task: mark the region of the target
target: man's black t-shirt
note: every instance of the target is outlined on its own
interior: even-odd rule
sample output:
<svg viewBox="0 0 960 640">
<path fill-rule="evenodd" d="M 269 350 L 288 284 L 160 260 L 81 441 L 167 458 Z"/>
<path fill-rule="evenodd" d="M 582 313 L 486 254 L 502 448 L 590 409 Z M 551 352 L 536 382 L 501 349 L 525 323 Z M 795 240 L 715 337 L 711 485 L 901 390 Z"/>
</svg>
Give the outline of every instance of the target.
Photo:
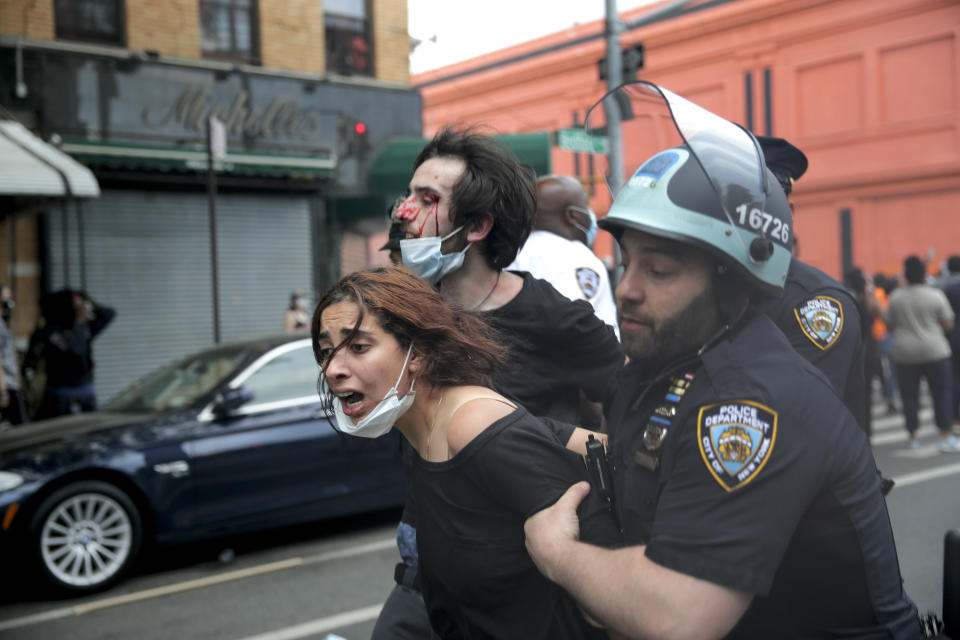
<svg viewBox="0 0 960 640">
<path fill-rule="evenodd" d="M 624 356 L 613 328 L 597 318 L 590 304 L 582 300 L 572 301 L 560 294 L 552 285 L 525 272 L 515 272 L 524 279 L 523 288 L 513 300 L 498 308 L 481 313 L 485 320 L 498 331 L 508 350 L 508 357 L 494 377 L 494 388 L 500 393 L 518 402 L 534 415 L 547 416 L 566 423 L 579 424 L 580 390 L 593 402 L 603 402 L 613 393 L 618 372 L 623 366 Z"/>
<path fill-rule="evenodd" d="M 646 555 L 657 564 L 713 583 L 754 594 L 753 602 L 729 638 L 920 638 L 916 608 L 903 591 L 891 526 L 868 441 L 826 377 L 796 353 L 766 315 L 755 314 L 728 337 L 706 351 L 687 371 L 693 378 L 679 402 L 666 404 L 675 408 L 659 452 L 659 465 L 654 471 L 640 463 L 652 454 L 643 434 L 674 385 L 670 380 L 646 386 L 633 365 L 626 368 L 609 416 L 612 447 L 617 470 L 614 485 L 626 544 L 646 544 Z M 636 394 L 646 387 L 650 388 L 639 400 Z"/>
<path fill-rule="evenodd" d="M 606 637 L 603 632 L 587 624 L 570 596 L 539 573 L 525 549 L 523 527 L 526 518 L 556 501 L 572 484 L 587 477 L 581 457 L 566 449 L 552 429 L 520 407 L 491 425 L 449 461 L 434 463 L 415 457 L 413 472 L 413 489 L 418 507 L 418 543 L 423 593 L 433 628 L 443 638 L 512 638 L 557 640 Z M 591 493 L 578 510 L 582 540 L 606 546 L 616 546 L 621 538 L 606 507 Z"/>
</svg>

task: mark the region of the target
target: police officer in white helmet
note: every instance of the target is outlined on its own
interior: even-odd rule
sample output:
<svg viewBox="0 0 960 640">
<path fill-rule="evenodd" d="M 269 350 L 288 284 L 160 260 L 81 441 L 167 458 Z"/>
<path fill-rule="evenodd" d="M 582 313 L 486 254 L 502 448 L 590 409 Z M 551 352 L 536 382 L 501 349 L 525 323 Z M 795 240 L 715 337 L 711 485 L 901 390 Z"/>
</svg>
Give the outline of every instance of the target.
<svg viewBox="0 0 960 640">
<path fill-rule="evenodd" d="M 614 508 L 622 526 L 625 547 L 608 550 L 578 542 L 576 506 L 591 488 L 586 482 L 575 485 L 555 504 L 526 521 L 527 548 L 542 572 L 567 590 L 610 634 L 633 638 L 922 638 L 916 608 L 903 591 L 891 527 L 869 443 L 827 378 L 793 349 L 771 320 L 753 307 L 755 302 L 781 293 L 789 265 L 792 225 L 785 194 L 764 165 L 760 148 L 750 133 L 649 82 L 621 86 L 633 112 L 660 103 L 659 115 L 669 114 L 682 136 L 681 143 L 649 158 L 629 177 L 600 226 L 618 237 L 625 272 L 617 288 L 622 343 L 630 359 L 607 412 Z"/>
</svg>

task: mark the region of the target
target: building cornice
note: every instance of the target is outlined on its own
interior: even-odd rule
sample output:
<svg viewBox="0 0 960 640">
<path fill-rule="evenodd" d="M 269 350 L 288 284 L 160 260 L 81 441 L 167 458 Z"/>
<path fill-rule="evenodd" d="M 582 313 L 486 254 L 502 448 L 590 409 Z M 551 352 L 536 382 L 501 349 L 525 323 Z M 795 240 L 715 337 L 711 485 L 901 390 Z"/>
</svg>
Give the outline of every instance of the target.
<svg viewBox="0 0 960 640">
<path fill-rule="evenodd" d="M 62 41 L 40 40 L 0 34 L 0 48 L 15 48 L 19 45 L 25 50 L 42 51 L 105 58 L 136 63 L 148 63 L 211 71 L 217 73 L 234 73 L 291 79 L 321 84 L 328 83 L 408 91 L 413 89 L 412 85 L 369 78 L 341 75 L 329 73 L 316 73 L 296 71 L 262 66 L 205 59 L 198 59 L 170 56 L 147 50 L 132 50 L 121 47 Z"/>
</svg>

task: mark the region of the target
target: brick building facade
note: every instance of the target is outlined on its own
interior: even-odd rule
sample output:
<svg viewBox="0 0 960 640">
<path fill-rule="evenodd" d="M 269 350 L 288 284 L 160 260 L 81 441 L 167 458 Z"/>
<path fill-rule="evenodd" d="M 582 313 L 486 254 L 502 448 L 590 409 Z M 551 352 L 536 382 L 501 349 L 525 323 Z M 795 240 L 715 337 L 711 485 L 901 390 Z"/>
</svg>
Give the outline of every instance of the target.
<svg viewBox="0 0 960 640">
<path fill-rule="evenodd" d="M 950 0 L 718 0 L 662 3 L 624 12 L 623 22 L 645 21 L 620 34 L 621 48 L 644 45 L 645 61 L 637 77 L 654 82 L 760 134 L 786 137 L 805 151 L 811 167 L 794 189 L 800 257 L 837 277 L 851 264 L 869 271 L 897 272 L 907 254 L 931 255 L 936 263 L 960 251 L 960 226 L 952 221 L 960 203 L 960 3 Z M 598 61 L 606 55 L 602 21 L 596 21 L 456 64 L 419 74 L 412 79 L 424 98 L 424 134 L 453 122 L 482 122 L 504 133 L 552 131 L 574 126 L 607 88 L 598 75 Z M 555 147 L 551 155 L 554 172 L 578 174 L 592 185 L 585 157 Z M 625 140 L 627 176 L 642 159 L 629 155 L 641 142 Z M 597 189 L 592 204 L 601 213 L 608 207 L 605 189 Z M 598 252 L 610 256 L 612 240 L 602 232 Z"/>
</svg>

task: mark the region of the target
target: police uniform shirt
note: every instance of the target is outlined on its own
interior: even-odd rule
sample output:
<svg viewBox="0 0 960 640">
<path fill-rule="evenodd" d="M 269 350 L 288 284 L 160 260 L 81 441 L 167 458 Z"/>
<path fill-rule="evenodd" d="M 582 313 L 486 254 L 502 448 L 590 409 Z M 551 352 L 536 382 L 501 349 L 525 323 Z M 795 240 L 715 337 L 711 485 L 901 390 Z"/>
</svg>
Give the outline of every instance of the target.
<svg viewBox="0 0 960 640">
<path fill-rule="evenodd" d="M 533 414 L 573 424 L 580 423 L 580 390 L 593 402 L 603 402 L 612 394 L 616 377 L 624 362 L 624 356 L 619 342 L 611 327 L 597 318 L 591 306 L 582 300 L 572 301 L 561 295 L 553 286 L 526 273 L 517 273 L 524 278 L 523 288 L 513 299 L 501 307 L 480 314 L 495 329 L 508 349 L 506 360 L 494 375 L 493 386 L 497 391 L 524 406 Z"/>
<path fill-rule="evenodd" d="M 790 348 L 784 336 L 767 317 L 757 312 L 690 366 L 693 379 L 677 403 L 665 402 L 672 380 L 654 384 L 637 400 L 639 375 L 628 366 L 609 414 L 617 506 L 626 544 L 646 544 L 646 555 L 657 564 L 716 584 L 755 594 L 751 606 L 731 633 L 732 638 L 782 638 L 797 637 L 920 638 L 916 608 L 903 592 L 892 532 L 868 441 L 826 378 Z M 672 406 L 676 410 L 660 444 L 644 437 L 645 427 L 661 406 Z M 648 462 L 652 454 L 658 462 L 655 471 Z"/>
<path fill-rule="evenodd" d="M 864 346 L 860 312 L 853 296 L 843 285 L 820 270 L 796 259 L 792 259 L 784 289 L 783 297 L 760 305 L 761 309 L 772 318 L 797 352 L 823 372 L 841 394 L 845 403 L 860 426 L 866 429 L 869 406 L 864 369 Z"/>
<path fill-rule="evenodd" d="M 597 316 L 613 328 L 619 338 L 617 314 L 607 271 L 602 261 L 582 242 L 567 239 L 549 231 L 533 230 L 514 261 L 507 269 L 514 271 L 525 271 L 531 273 L 534 277 L 548 281 L 563 295 L 572 300 L 586 300 L 592 305 Z"/>
<path fill-rule="evenodd" d="M 448 461 L 431 463 L 415 455 L 412 486 L 418 505 L 418 542 L 423 593 L 433 628 L 441 638 L 513 638 L 555 640 L 582 638 L 606 638 L 606 633 L 587 624 L 570 595 L 539 573 L 525 549 L 523 527 L 525 519 L 553 503 L 574 483 L 588 478 L 581 457 L 567 449 L 552 430 L 520 406 L 514 411 L 492 424 Z M 617 546 L 621 539 L 607 506 L 592 494 L 578 507 L 582 540 L 603 546 Z"/>
</svg>

